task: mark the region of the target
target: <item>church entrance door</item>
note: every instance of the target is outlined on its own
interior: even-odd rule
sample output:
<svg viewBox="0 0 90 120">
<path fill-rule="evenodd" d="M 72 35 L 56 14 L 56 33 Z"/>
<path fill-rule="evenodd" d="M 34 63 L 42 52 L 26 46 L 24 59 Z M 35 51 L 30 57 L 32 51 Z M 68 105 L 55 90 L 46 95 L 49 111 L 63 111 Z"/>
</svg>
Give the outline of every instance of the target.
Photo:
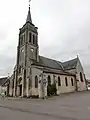
<svg viewBox="0 0 90 120">
<path fill-rule="evenodd" d="M 22 85 L 19 86 L 20 90 L 20 96 L 22 96 Z"/>
</svg>

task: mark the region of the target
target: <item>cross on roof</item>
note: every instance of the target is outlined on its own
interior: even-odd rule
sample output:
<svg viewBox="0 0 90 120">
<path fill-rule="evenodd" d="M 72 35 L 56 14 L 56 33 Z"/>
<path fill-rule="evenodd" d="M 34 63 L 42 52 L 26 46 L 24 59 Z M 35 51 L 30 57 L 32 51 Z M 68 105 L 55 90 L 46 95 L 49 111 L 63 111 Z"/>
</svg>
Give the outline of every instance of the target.
<svg viewBox="0 0 90 120">
<path fill-rule="evenodd" d="M 29 0 L 29 7 L 30 5 L 31 0 Z"/>
</svg>

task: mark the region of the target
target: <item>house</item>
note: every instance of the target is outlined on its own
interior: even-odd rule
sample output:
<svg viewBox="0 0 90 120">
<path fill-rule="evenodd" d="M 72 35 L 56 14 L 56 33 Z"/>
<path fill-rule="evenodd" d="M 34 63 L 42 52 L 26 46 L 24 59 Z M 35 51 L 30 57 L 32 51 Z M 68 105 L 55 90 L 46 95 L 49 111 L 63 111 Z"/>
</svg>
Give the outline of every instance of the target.
<svg viewBox="0 0 90 120">
<path fill-rule="evenodd" d="M 4 78 L 0 78 L 0 94 L 4 93 L 3 92 L 7 91 L 7 85 L 6 84 L 8 79 L 6 78 L 8 77 L 2 77 Z"/>
</svg>

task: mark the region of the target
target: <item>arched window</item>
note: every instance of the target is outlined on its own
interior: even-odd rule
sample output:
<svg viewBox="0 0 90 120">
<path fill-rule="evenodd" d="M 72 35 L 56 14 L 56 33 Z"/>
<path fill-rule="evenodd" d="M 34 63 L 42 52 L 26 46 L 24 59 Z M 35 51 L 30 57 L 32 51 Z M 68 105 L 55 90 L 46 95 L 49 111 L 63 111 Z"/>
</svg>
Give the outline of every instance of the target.
<svg viewBox="0 0 90 120">
<path fill-rule="evenodd" d="M 38 38 L 37 40 L 37 34 L 36 37 L 36 46 L 38 42 L 37 43 Z"/>
<path fill-rule="evenodd" d="M 22 42 L 25 42 L 25 34 L 23 35 L 23 39 L 24 41 Z"/>
<path fill-rule="evenodd" d="M 58 86 L 61 86 L 61 81 L 59 76 L 58 79 Z"/>
<path fill-rule="evenodd" d="M 18 81 L 18 84 L 20 84 L 22 80 L 21 76 Z"/>
<path fill-rule="evenodd" d="M 19 66 L 19 71 L 17 72 L 21 73 L 21 66 Z"/>
<path fill-rule="evenodd" d="M 35 88 L 38 88 L 38 78 L 39 77 L 35 76 Z"/>
<path fill-rule="evenodd" d="M 48 76 L 48 85 L 51 85 L 51 78 L 52 77 Z"/>
<path fill-rule="evenodd" d="M 26 69 L 24 69 L 24 88 L 26 88 Z"/>
<path fill-rule="evenodd" d="M 20 45 L 23 45 L 23 35 L 20 40 Z"/>
<path fill-rule="evenodd" d="M 33 35 L 33 44 L 35 44 L 35 35 Z"/>
<path fill-rule="evenodd" d="M 66 78 L 65 76 L 65 83 L 67 87 L 68 85 L 67 76 Z"/>
<path fill-rule="evenodd" d="M 74 85 L 73 78 L 71 78 L 71 83 L 73 87 Z"/>
<path fill-rule="evenodd" d="M 14 80 L 13 78 L 12 85 L 12 90 L 14 87 Z"/>
<path fill-rule="evenodd" d="M 80 79 L 82 83 L 83 81 L 83 77 L 81 71 L 80 73 Z"/>
<path fill-rule="evenodd" d="M 29 41 L 31 44 L 32 35 L 33 34 L 29 33 Z"/>
<path fill-rule="evenodd" d="M 29 79 L 29 80 L 28 83 L 29 81 L 28 87 L 29 85 L 29 90 L 32 85 L 31 79 Z"/>
</svg>

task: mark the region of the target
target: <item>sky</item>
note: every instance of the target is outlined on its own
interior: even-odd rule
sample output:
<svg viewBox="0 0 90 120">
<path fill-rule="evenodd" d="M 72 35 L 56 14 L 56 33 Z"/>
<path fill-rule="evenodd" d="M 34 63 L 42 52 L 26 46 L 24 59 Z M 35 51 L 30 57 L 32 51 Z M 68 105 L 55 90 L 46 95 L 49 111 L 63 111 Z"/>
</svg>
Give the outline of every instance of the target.
<svg viewBox="0 0 90 120">
<path fill-rule="evenodd" d="M 90 0 L 31 0 L 31 14 L 33 23 L 38 27 L 39 36 L 38 41 L 39 39 L 39 50 L 40 50 L 39 54 L 50 58 L 56 59 L 60 61 L 66 61 L 76 57 L 79 56 L 81 62 L 85 72 L 87 78 L 90 78 Z M 21 28 L 25 23 L 28 11 L 28 4 L 29 6 L 28 0 L 0 0 L 0 76 L 6 76 L 9 74 L 7 73 L 12 74 L 14 66 L 15 66 L 16 62 L 17 48 L 18 42 L 19 28 Z"/>
</svg>

